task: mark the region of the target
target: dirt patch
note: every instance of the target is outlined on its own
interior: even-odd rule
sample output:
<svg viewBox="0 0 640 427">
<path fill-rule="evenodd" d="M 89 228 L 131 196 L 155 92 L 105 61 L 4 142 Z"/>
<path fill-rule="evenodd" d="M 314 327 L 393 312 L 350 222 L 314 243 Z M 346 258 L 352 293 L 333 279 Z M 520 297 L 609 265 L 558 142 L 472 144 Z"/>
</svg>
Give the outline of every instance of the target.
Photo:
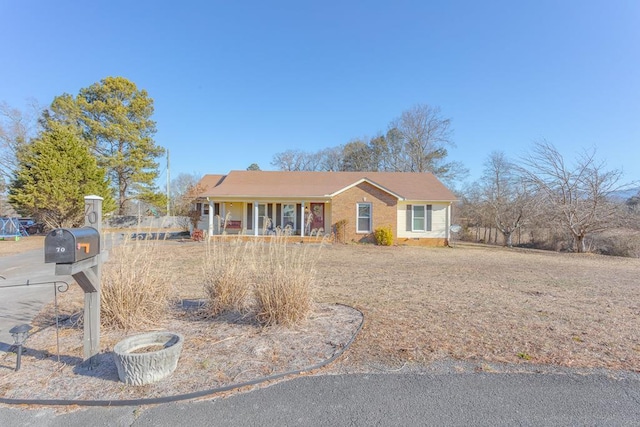
<svg viewBox="0 0 640 427">
<path fill-rule="evenodd" d="M 113 347 L 126 336 L 123 332 L 101 331 L 101 347 L 105 350 L 97 357 L 98 365 L 93 371 L 83 366 L 82 329 L 73 325 L 73 318 L 63 324 L 59 337 L 61 356 L 58 362 L 55 327 L 45 328 L 34 334 L 27 340 L 20 371 L 14 372 L 16 354 L 3 352 L 0 358 L 0 397 L 14 399 L 119 400 L 171 396 L 212 389 L 250 381 L 294 370 L 303 370 L 325 361 L 345 347 L 361 324 L 362 316 L 358 311 L 342 305 L 318 304 L 305 322 L 295 327 L 286 328 L 276 327 L 264 328 L 232 313 L 212 320 L 203 319 L 193 310 L 176 306 L 175 317 L 156 329 L 180 333 L 186 338 L 177 369 L 166 380 L 142 386 L 127 386 L 120 382 L 112 352 Z"/>
</svg>

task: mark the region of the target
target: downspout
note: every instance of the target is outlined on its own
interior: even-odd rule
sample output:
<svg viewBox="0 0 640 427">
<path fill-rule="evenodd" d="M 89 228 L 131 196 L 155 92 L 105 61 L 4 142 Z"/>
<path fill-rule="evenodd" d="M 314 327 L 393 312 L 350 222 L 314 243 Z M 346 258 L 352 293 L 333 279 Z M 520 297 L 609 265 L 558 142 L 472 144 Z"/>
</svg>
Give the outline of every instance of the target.
<svg viewBox="0 0 640 427">
<path fill-rule="evenodd" d="M 452 203 L 451 201 L 447 207 L 447 211 L 446 230 L 446 246 L 449 246 L 450 242 L 450 237 L 451 233 L 450 229 L 451 225 L 451 213 Z"/>
</svg>

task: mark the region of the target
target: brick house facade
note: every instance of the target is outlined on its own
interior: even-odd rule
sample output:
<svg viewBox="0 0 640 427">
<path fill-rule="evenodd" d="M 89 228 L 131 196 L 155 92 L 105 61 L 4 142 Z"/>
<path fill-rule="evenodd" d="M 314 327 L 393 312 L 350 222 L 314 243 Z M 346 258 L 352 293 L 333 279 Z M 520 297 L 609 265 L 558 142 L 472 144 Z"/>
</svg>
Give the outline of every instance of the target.
<svg viewBox="0 0 640 427">
<path fill-rule="evenodd" d="M 209 236 L 220 234 L 237 234 L 258 236 L 273 233 L 276 228 L 289 229 L 292 234 L 303 237 L 335 233 L 337 224 L 344 223 L 344 242 L 374 242 L 373 233 L 377 227 L 391 226 L 395 244 L 448 245 L 451 209 L 455 196 L 430 173 L 363 172 L 295 172 L 273 171 L 232 171 L 226 175 L 205 175 L 198 185 L 203 189 L 196 201 L 202 213 L 198 228 L 204 229 Z"/>
<path fill-rule="evenodd" d="M 345 241 L 363 242 L 374 243 L 373 230 L 379 227 L 390 225 L 392 228 L 393 236 L 397 236 L 397 223 L 396 219 L 397 203 L 397 198 L 367 182 L 363 182 L 335 196 L 332 200 L 332 229 L 335 229 L 335 224 L 339 221 L 343 219 L 347 221 L 345 236 Z M 357 203 L 371 203 L 372 221 L 372 229 L 369 233 L 357 232 L 355 227 L 349 225 L 353 225 L 357 217 Z"/>
</svg>

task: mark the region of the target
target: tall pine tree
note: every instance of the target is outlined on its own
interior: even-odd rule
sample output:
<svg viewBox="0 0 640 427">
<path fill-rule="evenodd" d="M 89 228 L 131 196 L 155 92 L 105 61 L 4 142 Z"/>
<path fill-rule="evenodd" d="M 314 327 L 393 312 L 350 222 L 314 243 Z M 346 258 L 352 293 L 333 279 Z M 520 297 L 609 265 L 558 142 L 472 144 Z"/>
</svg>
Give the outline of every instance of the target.
<svg viewBox="0 0 640 427">
<path fill-rule="evenodd" d="M 164 149 L 156 145 L 153 139 L 156 129 L 156 124 L 151 118 L 154 112 L 153 101 L 144 90 L 139 90 L 134 83 L 122 77 L 107 77 L 99 82 L 81 90 L 76 97 L 66 94 L 56 97 L 45 117 L 45 123 L 58 122 L 78 126 L 83 136 L 96 156 L 101 167 L 105 168 L 114 188 L 118 206 L 118 214 L 123 215 L 129 200 L 145 200 L 154 199 L 157 195 L 155 180 L 159 174 L 156 159 L 164 154 Z"/>
</svg>

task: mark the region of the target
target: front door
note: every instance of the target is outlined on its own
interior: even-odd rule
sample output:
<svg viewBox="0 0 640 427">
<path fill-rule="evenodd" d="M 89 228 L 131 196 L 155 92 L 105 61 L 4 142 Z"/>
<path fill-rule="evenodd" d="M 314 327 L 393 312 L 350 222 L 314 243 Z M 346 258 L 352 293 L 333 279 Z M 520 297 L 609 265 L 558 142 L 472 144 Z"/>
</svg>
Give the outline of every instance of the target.
<svg viewBox="0 0 640 427">
<path fill-rule="evenodd" d="M 310 203 L 311 210 L 310 214 L 312 215 L 311 224 L 311 230 L 319 231 L 320 229 L 324 229 L 324 203 Z"/>
</svg>

